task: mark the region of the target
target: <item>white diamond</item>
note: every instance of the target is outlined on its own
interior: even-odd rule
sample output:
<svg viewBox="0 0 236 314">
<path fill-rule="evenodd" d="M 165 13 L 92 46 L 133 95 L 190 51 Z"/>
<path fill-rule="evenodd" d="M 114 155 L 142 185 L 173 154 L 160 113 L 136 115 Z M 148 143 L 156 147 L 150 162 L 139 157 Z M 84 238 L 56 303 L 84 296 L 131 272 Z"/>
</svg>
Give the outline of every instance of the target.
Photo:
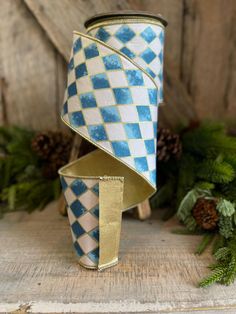
<svg viewBox="0 0 236 314">
<path fill-rule="evenodd" d="M 88 59 L 86 62 L 87 69 L 89 74 L 91 75 L 101 73 L 105 71 L 105 68 L 103 62 L 100 57 L 101 56 L 93 58 L 92 59 Z"/>
<path fill-rule="evenodd" d="M 69 100 L 67 100 L 68 106 L 68 112 L 71 112 L 69 113 L 81 110 L 81 108 L 79 100 L 78 95 L 74 95 L 76 96 L 73 96 L 67 99 Z"/>
<path fill-rule="evenodd" d="M 139 157 L 144 156 L 148 153 L 146 153 L 146 149 L 144 143 L 145 142 L 141 139 L 132 139 L 128 141 L 129 147 L 132 157 Z"/>
<path fill-rule="evenodd" d="M 81 257 L 79 261 L 84 265 L 87 266 L 96 266 L 98 265 L 94 263 L 88 256 L 85 255 Z"/>
<path fill-rule="evenodd" d="M 106 124 L 106 126 L 105 126 L 109 140 L 113 141 L 114 140 L 126 140 L 126 134 L 124 130 L 123 124 L 121 123 L 108 123 L 110 124 Z"/>
<path fill-rule="evenodd" d="M 79 199 L 80 201 L 87 210 L 89 210 L 95 206 L 98 202 L 98 198 L 94 193 L 89 190 L 86 193 L 82 194 L 82 195 Z"/>
<path fill-rule="evenodd" d="M 82 180 L 85 185 L 89 188 L 93 187 L 93 186 L 99 182 L 99 180 L 97 179 L 84 179 Z"/>
<path fill-rule="evenodd" d="M 111 89 L 105 89 L 107 90 L 101 89 L 103 90 L 94 90 L 94 94 L 96 99 L 97 105 L 99 107 L 101 107 L 115 105 L 115 102 L 114 95 Z"/>
<path fill-rule="evenodd" d="M 82 249 L 85 253 L 86 254 L 95 249 L 98 245 L 98 244 L 92 237 L 87 234 L 86 234 L 82 236 L 77 240 Z"/>
<path fill-rule="evenodd" d="M 109 79 L 110 85 L 112 88 L 117 87 L 121 87 L 128 86 L 127 79 L 125 73 L 122 71 L 109 71 L 108 70 L 107 75 Z"/>
<path fill-rule="evenodd" d="M 143 139 L 153 139 L 154 137 L 153 126 L 153 122 L 141 122 L 139 126 L 140 126 L 141 134 Z"/>
<path fill-rule="evenodd" d="M 103 122 L 103 120 L 99 109 L 97 108 L 88 108 L 83 110 L 84 119 L 85 119 L 87 125 L 93 125 L 102 124 Z"/>
<path fill-rule="evenodd" d="M 65 198 L 67 203 L 69 206 L 76 200 L 76 196 L 75 195 L 71 190 L 70 188 L 69 189 L 68 187 L 64 193 Z"/>
<path fill-rule="evenodd" d="M 149 155 L 145 158 L 147 159 L 148 167 L 149 171 L 155 170 L 156 168 L 156 158 L 154 154 L 150 155 Z"/>
<path fill-rule="evenodd" d="M 133 102 L 134 104 L 145 105 L 149 105 L 149 103 L 150 103 L 147 89 L 142 87 L 130 87 L 130 89 L 132 96 Z"/>
<path fill-rule="evenodd" d="M 136 106 L 132 105 L 122 105 L 117 107 L 120 113 L 122 122 L 139 122 L 139 119 L 138 114 L 136 108 Z"/>
<path fill-rule="evenodd" d="M 78 93 L 78 94 L 83 93 L 89 92 L 93 91 L 93 89 L 91 81 L 89 76 L 86 76 L 82 77 L 76 80 L 76 85 Z"/>
<path fill-rule="evenodd" d="M 89 213 L 85 213 L 87 214 L 81 216 L 78 220 L 79 222 L 86 232 L 88 232 L 92 230 L 93 229 L 98 226 L 98 219 L 93 216 L 93 215 Z"/>
</svg>

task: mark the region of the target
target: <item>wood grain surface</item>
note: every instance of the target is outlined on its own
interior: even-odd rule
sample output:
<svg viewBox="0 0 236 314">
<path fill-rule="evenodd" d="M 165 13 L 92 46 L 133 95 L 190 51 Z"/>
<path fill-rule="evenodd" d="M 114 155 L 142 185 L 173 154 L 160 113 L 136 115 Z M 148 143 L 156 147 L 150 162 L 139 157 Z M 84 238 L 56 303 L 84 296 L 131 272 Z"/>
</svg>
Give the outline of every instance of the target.
<svg viewBox="0 0 236 314">
<path fill-rule="evenodd" d="M 147 313 L 193 313 L 197 312 L 206 313 L 236 313 L 236 306 L 235 285 L 228 287 L 217 285 L 207 289 L 200 289 L 196 287 L 200 278 L 208 273 L 207 266 L 212 260 L 208 251 L 199 257 L 192 253 L 200 240 L 199 236 L 186 236 L 174 234 L 170 231 L 178 225 L 175 219 L 164 223 L 159 219 L 159 215 L 156 211 L 152 219 L 142 222 L 126 216 L 123 218 L 119 265 L 103 272 L 91 271 L 81 268 L 76 261 L 75 255 L 73 251 L 69 226 L 67 219 L 58 214 L 56 203 L 49 205 L 44 212 L 35 212 L 30 215 L 24 213 L 8 214 L 0 223 L 0 313 L 15 311 L 21 307 L 29 306 L 28 313 L 60 313 L 64 312 L 85 313 Z"/>
<path fill-rule="evenodd" d="M 155 6 L 155 2 L 151 0 L 145 1 L 137 1 L 133 0 L 127 1 L 112 2 L 102 1 L 96 2 L 96 5 L 92 6 L 93 1 L 87 1 L 86 3 L 79 1 L 51 1 L 41 0 L 37 1 L 29 0 L 24 0 L 26 4 L 33 14 L 41 26 L 46 32 L 52 42 L 67 62 L 70 54 L 72 34 L 73 30 L 85 31 L 83 24 L 86 19 L 93 14 L 109 11 L 123 9 L 131 9 L 148 10 L 157 13 L 161 12 L 170 21 L 170 25 L 166 30 L 165 61 L 165 81 L 164 90 L 166 106 L 160 109 L 160 124 L 174 128 L 180 124 L 184 125 L 188 124 L 189 120 L 196 119 L 196 112 L 184 84 L 179 80 L 180 71 L 182 44 L 182 16 L 183 4 L 182 0 L 170 0 L 167 6 L 167 2 L 162 0 L 158 1 L 158 6 Z"/>
<path fill-rule="evenodd" d="M 94 14 L 115 10 L 146 10 L 155 13 L 160 13 L 167 18 L 169 24 L 166 30 L 165 55 L 165 102 L 167 106 L 160 109 L 160 123 L 174 128 L 193 119 L 214 118 L 231 122 L 235 119 L 236 111 L 236 1 L 228 0 L 226 6 L 224 0 L 121 0 L 117 1 L 103 0 L 90 0 L 86 1 L 78 0 L 1 0 L 0 25 L 0 124 L 16 124 L 28 126 L 39 129 L 63 127 L 58 116 L 62 101 L 66 77 L 66 64 L 70 51 L 72 33 L 74 29 L 84 31 L 83 23 L 89 17 Z"/>
<path fill-rule="evenodd" d="M 55 129 L 59 127 L 59 103 L 57 94 L 58 90 L 57 60 L 61 58 L 48 39 L 27 7 L 20 0 L 12 1 L 14 0 L 5 1 L 1 1 L 0 20 L 1 39 L 0 44 L 1 57 L 0 61 L 1 95 L 2 119 L 6 123 L 29 126 L 28 127 L 43 129 L 48 128 Z"/>
</svg>

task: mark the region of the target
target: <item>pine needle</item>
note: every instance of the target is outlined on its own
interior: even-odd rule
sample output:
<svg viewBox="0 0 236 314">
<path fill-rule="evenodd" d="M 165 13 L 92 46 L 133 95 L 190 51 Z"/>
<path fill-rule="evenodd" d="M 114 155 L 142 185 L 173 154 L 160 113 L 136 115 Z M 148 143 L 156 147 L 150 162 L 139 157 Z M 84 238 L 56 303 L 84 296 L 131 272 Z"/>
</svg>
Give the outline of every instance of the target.
<svg viewBox="0 0 236 314">
<path fill-rule="evenodd" d="M 195 251 L 195 254 L 200 255 L 202 254 L 212 241 L 214 239 L 215 235 L 214 233 L 207 233 L 203 236 L 202 240 L 198 246 Z"/>
</svg>

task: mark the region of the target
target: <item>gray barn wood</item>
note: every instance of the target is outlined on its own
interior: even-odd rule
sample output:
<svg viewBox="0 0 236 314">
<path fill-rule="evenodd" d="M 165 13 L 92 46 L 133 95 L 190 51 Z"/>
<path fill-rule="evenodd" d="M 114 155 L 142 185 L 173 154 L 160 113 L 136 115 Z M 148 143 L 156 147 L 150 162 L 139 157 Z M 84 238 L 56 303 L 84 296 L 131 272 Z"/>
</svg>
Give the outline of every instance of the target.
<svg viewBox="0 0 236 314">
<path fill-rule="evenodd" d="M 35 212 L 31 215 L 16 213 L 7 215 L 0 223 L 0 313 L 7 311 L 15 311 L 21 307 L 29 306 L 28 313 L 61 313 L 65 312 L 84 313 L 127 313 L 131 312 L 144 313 L 199 313 L 236 313 L 236 305 L 235 284 L 228 287 L 216 285 L 208 289 L 200 289 L 196 286 L 201 277 L 208 273 L 207 265 L 212 261 L 209 251 L 199 257 L 193 254 L 195 248 L 200 240 L 199 236 L 187 236 L 172 234 L 171 230 L 177 227 L 177 220 L 173 220 L 163 223 L 156 214 L 150 221 L 142 222 L 125 216 L 123 222 L 119 265 L 103 272 L 85 270 L 78 265 L 73 251 L 70 232 L 67 218 L 60 216 L 55 203 L 48 206 L 44 212 Z"/>
</svg>

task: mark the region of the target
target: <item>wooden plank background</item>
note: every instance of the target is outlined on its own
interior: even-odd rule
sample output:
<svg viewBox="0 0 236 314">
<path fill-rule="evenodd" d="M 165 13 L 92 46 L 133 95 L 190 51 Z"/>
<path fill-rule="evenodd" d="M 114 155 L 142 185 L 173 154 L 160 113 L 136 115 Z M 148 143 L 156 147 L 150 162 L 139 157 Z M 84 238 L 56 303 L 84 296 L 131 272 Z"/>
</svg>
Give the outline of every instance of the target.
<svg viewBox="0 0 236 314">
<path fill-rule="evenodd" d="M 83 31 L 83 22 L 91 15 L 103 12 L 126 9 L 145 10 L 162 14 L 169 22 L 166 32 L 165 61 L 165 105 L 160 110 L 160 119 L 162 124 L 173 127 L 179 124 L 186 124 L 190 119 L 207 118 L 223 119 L 230 122 L 236 115 L 236 0 L 227 0 L 227 6 L 224 0 L 120 0 L 116 1 L 104 0 L 49 0 L 1 0 L 0 21 L 0 123 L 22 125 L 38 129 L 57 129 L 62 127 L 59 117 L 59 113 L 62 102 L 66 76 L 66 63 L 69 55 L 73 29 Z"/>
</svg>

